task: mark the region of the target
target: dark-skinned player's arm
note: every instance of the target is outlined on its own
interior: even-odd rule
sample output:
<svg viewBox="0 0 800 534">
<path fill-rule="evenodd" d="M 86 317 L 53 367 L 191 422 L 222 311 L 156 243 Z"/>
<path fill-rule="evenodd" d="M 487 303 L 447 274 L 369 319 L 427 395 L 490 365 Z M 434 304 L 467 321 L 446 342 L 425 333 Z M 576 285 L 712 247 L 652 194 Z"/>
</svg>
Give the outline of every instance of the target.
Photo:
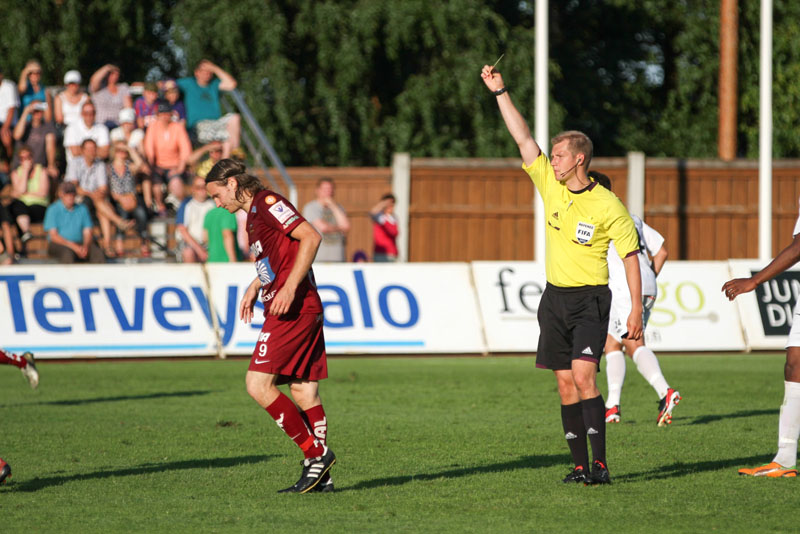
<svg viewBox="0 0 800 534">
<path fill-rule="evenodd" d="M 722 290 L 727 298 L 732 301 L 740 294 L 752 291 L 760 284 L 770 280 L 779 274 L 791 267 L 800 260 L 800 233 L 794 236 L 792 243 L 785 248 L 763 269 L 751 277 L 747 278 L 734 279 L 727 282 L 722 286 Z"/>
</svg>

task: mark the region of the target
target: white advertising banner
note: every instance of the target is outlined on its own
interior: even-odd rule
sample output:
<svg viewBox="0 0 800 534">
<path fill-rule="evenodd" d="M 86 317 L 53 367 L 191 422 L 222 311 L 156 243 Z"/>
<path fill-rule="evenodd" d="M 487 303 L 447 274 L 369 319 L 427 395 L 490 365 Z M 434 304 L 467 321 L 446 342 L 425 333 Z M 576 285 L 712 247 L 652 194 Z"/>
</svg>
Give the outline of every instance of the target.
<svg viewBox="0 0 800 534">
<path fill-rule="evenodd" d="M 324 330 L 328 354 L 367 353 L 485 353 L 477 302 L 471 286 L 469 265 L 461 263 L 425 264 L 352 264 L 320 264 L 314 266 L 315 277 L 324 309 Z M 238 303 L 245 289 L 256 275 L 251 264 L 208 264 L 212 301 L 219 312 L 223 344 L 227 354 L 251 354 L 263 321 L 263 309 L 259 305 L 252 325 L 245 325 L 238 320 Z"/>
<path fill-rule="evenodd" d="M 659 294 L 646 331 L 646 344 L 656 350 L 676 351 L 693 350 L 745 350 L 745 345 L 736 308 L 727 301 L 720 291 L 721 286 L 730 276 L 726 262 L 687 262 L 673 261 L 667 263 L 658 280 Z M 486 333 L 489 352 L 534 352 L 537 348 L 539 329 L 537 318 L 538 305 L 546 283 L 544 266 L 533 262 L 472 262 L 474 278 Z"/>
<path fill-rule="evenodd" d="M 758 286 L 754 291 L 737 296 L 735 301 L 738 307 L 749 347 L 753 350 L 782 350 L 785 346 L 792 323 L 793 311 L 800 294 L 800 265 L 795 267 Z M 762 269 L 769 263 L 756 260 L 731 260 L 729 264 L 733 278 L 748 278 Z"/>
<path fill-rule="evenodd" d="M 201 267 L 196 265 L 162 265 L 110 266 L 95 265 L 77 266 L 44 265 L 40 266 L 17 265 L 0 268 L 0 345 L 14 352 L 33 351 L 38 357 L 51 358 L 125 356 L 132 357 L 172 355 L 196 356 L 216 353 L 206 298 L 207 291 Z"/>
<path fill-rule="evenodd" d="M 473 276 L 484 325 L 487 345 L 489 352 L 536 352 L 539 334 L 537 314 L 540 300 L 546 284 L 544 265 L 534 262 L 488 262 L 472 262 Z"/>
</svg>

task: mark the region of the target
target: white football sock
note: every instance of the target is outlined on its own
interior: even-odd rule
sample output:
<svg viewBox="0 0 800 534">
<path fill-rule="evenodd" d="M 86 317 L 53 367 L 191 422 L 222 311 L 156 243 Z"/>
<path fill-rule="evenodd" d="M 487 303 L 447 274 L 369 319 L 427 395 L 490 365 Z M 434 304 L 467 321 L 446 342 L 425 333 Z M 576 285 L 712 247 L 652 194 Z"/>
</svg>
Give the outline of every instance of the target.
<svg viewBox="0 0 800 534">
<path fill-rule="evenodd" d="M 640 373 L 657 392 L 659 399 L 663 398 L 667 393 L 669 387 L 661 371 L 658 360 L 654 353 L 646 346 L 640 346 L 634 353 L 632 358 Z"/>
<path fill-rule="evenodd" d="M 797 449 L 798 437 L 800 434 L 800 383 L 785 381 L 785 395 L 783 403 L 781 407 L 779 421 L 779 434 L 778 451 L 773 461 L 778 463 L 784 467 L 794 467 L 797 459 Z"/>
<path fill-rule="evenodd" d="M 606 370 L 608 385 L 608 393 L 605 404 L 607 409 L 620 404 L 621 391 L 623 386 L 626 370 L 626 364 L 624 355 L 622 351 L 614 351 L 606 354 L 606 359 L 607 363 Z"/>
</svg>

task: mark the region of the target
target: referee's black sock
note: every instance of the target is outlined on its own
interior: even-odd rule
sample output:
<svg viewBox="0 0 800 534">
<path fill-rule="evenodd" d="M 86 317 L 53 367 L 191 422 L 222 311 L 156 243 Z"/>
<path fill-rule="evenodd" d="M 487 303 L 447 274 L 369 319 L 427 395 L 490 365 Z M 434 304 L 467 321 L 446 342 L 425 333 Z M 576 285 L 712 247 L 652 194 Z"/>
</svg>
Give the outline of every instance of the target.
<svg viewBox="0 0 800 534">
<path fill-rule="evenodd" d="M 606 436 L 605 409 L 603 397 L 600 395 L 594 398 L 581 401 L 582 412 L 586 430 L 592 450 L 594 460 L 598 460 L 606 466 Z"/>
<path fill-rule="evenodd" d="M 588 451 L 586 437 L 586 426 L 584 422 L 583 410 L 580 402 L 575 404 L 565 405 L 561 405 L 561 409 L 562 423 L 566 439 L 572 455 L 575 467 L 581 466 L 588 471 L 589 466 L 588 457 Z"/>
</svg>

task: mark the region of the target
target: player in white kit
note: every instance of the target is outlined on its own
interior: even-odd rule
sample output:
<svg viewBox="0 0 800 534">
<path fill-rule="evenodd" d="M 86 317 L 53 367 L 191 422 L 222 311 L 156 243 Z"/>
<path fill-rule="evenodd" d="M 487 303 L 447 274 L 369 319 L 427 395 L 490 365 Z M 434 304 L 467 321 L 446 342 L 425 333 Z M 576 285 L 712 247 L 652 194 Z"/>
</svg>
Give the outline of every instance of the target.
<svg viewBox="0 0 800 534">
<path fill-rule="evenodd" d="M 800 300 L 795 306 L 792 319 L 792 324 L 786 346 L 786 361 L 784 369 L 784 383 L 785 391 L 784 400 L 780 410 L 778 451 L 771 463 L 755 468 L 743 468 L 738 471 L 740 475 L 755 476 L 764 476 L 772 478 L 797 477 L 798 473 L 796 467 L 798 438 L 800 434 Z M 722 290 L 731 302 L 737 295 L 754 290 L 758 285 L 766 282 L 790 268 L 800 260 L 800 214 L 793 229 L 793 241 L 777 255 L 769 265 L 749 278 L 730 280 L 723 285 Z"/>
<path fill-rule="evenodd" d="M 657 357 L 644 343 L 644 336 L 637 340 L 627 339 L 626 321 L 631 309 L 630 293 L 627 289 L 624 267 L 612 241 L 608 250 L 609 288 L 613 291 L 607 339 L 605 347 L 608 390 L 606 401 L 606 423 L 620 423 L 620 398 L 626 372 L 626 365 L 623 349 L 633 360 L 639 372 L 655 390 L 659 398 L 658 426 L 664 426 L 671 423 L 673 410 L 682 398 L 679 392 L 669 386 L 662 373 Z M 631 215 L 639 236 L 640 253 L 639 257 L 642 286 L 643 312 L 643 325 L 646 329 L 651 310 L 656 300 L 657 292 L 656 276 L 661 270 L 668 254 L 663 237 L 635 215 Z M 592 171 L 588 174 L 602 186 L 611 189 L 610 179 L 602 173 Z"/>
</svg>

